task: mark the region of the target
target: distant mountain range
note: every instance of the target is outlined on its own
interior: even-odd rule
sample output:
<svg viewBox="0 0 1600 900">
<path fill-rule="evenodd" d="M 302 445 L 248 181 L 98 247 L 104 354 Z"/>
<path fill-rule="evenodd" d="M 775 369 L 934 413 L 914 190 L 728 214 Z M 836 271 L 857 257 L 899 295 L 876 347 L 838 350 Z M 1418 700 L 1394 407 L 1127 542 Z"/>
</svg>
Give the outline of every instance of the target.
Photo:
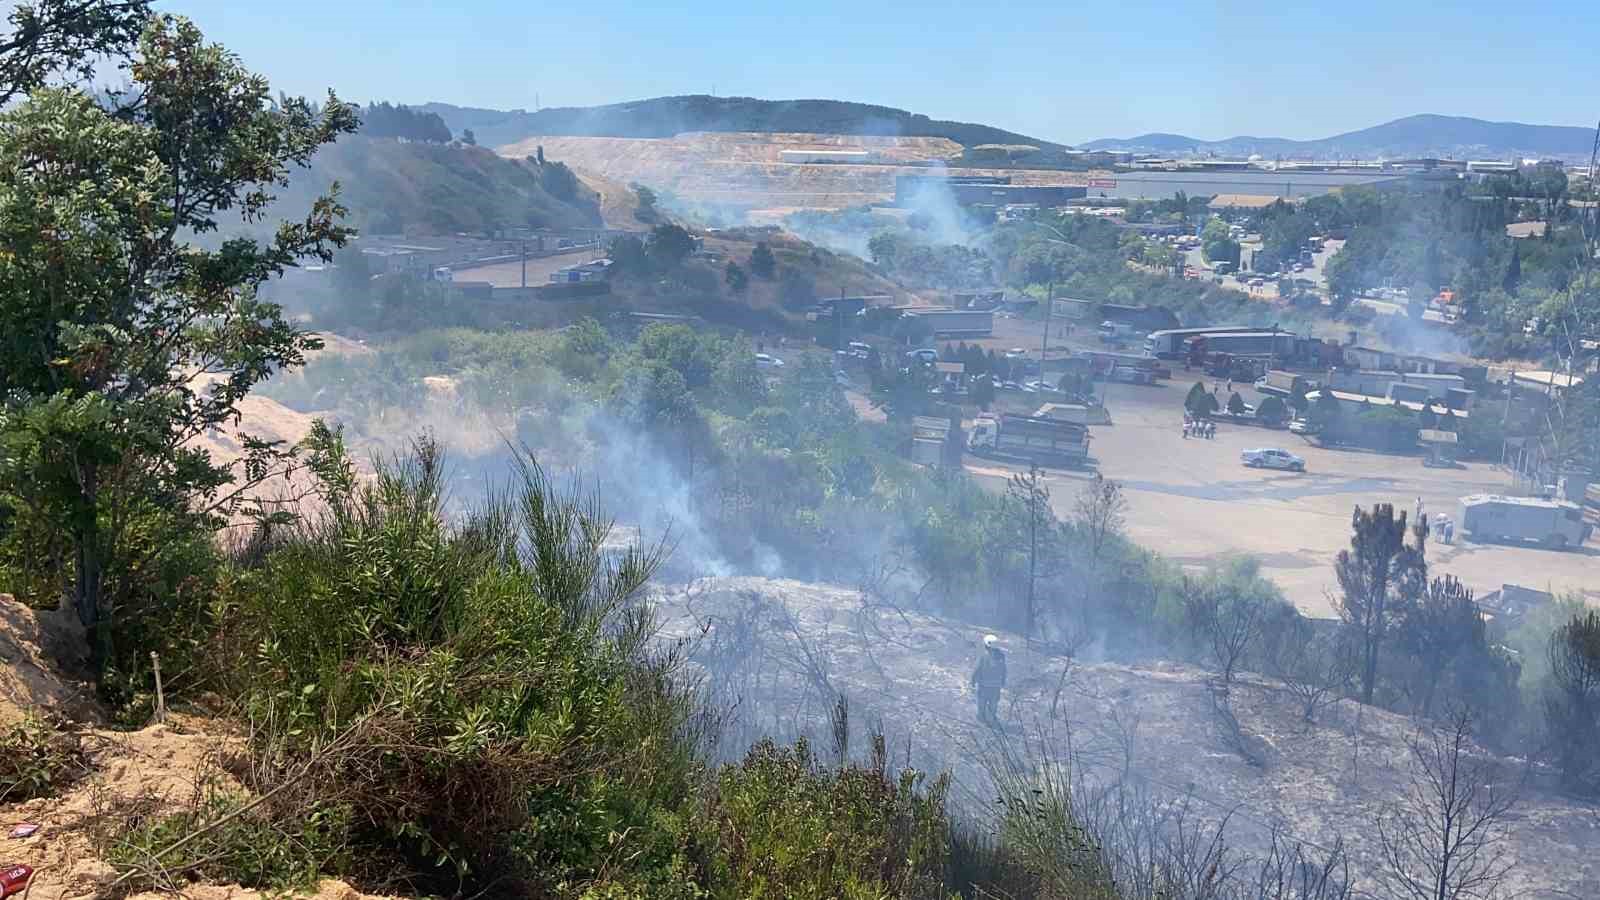
<svg viewBox="0 0 1600 900">
<path fill-rule="evenodd" d="M 1083 145 L 1084 149 L 1119 149 L 1158 154 L 1214 154 L 1218 156 L 1243 157 L 1256 153 L 1264 157 L 1330 159 L 1421 157 L 1476 158 L 1533 157 L 1588 160 L 1596 134 L 1591 128 L 1487 121 L 1473 118 L 1424 114 L 1405 117 L 1375 126 L 1316 140 L 1301 141 L 1271 137 L 1240 136 L 1218 141 L 1205 141 L 1177 134 L 1155 133 L 1122 139 L 1099 139 Z"/>
<path fill-rule="evenodd" d="M 505 111 L 429 103 L 414 108 L 438 114 L 455 133 L 471 128 L 479 145 L 502 146 L 537 136 L 575 136 L 659 138 L 692 131 L 725 132 L 785 132 L 946 138 L 964 146 L 987 144 L 1027 144 L 1053 150 L 1061 145 L 980 124 L 936 120 L 900 109 L 834 100 L 763 100 L 750 98 L 686 95 L 598 106 Z"/>
</svg>

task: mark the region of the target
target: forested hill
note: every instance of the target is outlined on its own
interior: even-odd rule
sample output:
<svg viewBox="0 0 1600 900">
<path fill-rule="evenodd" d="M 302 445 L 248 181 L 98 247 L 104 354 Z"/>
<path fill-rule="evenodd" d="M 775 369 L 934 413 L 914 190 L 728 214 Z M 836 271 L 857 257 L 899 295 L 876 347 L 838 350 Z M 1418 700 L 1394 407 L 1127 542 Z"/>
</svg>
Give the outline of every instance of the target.
<svg viewBox="0 0 1600 900">
<path fill-rule="evenodd" d="M 936 120 L 900 109 L 834 100 L 765 100 L 749 98 L 692 95 L 659 98 L 592 107 L 549 108 L 530 113 L 524 110 L 500 111 L 429 102 L 414 109 L 438 114 L 455 133 L 472 128 L 480 144 L 499 146 L 543 135 L 648 138 L 668 137 L 685 131 L 740 132 L 794 132 L 880 136 L 943 137 L 966 146 L 985 144 L 1028 144 L 1051 149 L 1060 145 L 985 125 Z"/>
<path fill-rule="evenodd" d="M 340 199 L 350 210 L 350 220 L 360 229 L 384 232 L 410 230 L 425 233 L 480 232 L 498 227 L 534 226 L 576 227 L 601 225 L 598 198 L 561 163 L 506 159 L 482 147 L 348 135 L 318 153 L 310 169 L 295 173 L 290 188 L 279 197 L 285 209 L 305 209 L 315 195 L 337 180 L 341 187 Z"/>
<path fill-rule="evenodd" d="M 1157 133 L 1128 138 L 1095 140 L 1083 146 L 1089 149 L 1125 149 L 1159 153 L 1190 152 L 1237 156 L 1252 154 L 1322 159 L 1389 156 L 1435 156 L 1457 158 L 1550 157 L 1587 160 L 1593 147 L 1594 131 L 1590 128 L 1487 121 L 1475 118 L 1424 114 L 1405 117 L 1363 129 L 1314 140 L 1296 140 L 1274 137 L 1239 136 L 1216 141 L 1206 141 L 1181 135 Z"/>
</svg>

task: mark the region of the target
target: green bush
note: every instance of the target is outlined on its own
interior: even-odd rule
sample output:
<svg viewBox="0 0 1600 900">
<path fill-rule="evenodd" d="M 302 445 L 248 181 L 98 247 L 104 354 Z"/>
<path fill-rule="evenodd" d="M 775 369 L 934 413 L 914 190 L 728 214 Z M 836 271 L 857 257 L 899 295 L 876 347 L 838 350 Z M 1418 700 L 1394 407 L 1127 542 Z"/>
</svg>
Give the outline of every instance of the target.
<svg viewBox="0 0 1600 900">
<path fill-rule="evenodd" d="M 62 730 L 39 716 L 27 716 L 0 734 L 0 803 L 14 803 L 37 798 L 53 796 L 85 772 L 87 763 L 76 735 Z"/>
<path fill-rule="evenodd" d="M 293 816 L 275 817 L 269 804 L 252 805 L 248 796 L 207 784 L 188 807 L 165 816 L 133 817 L 133 826 L 111 837 L 104 851 L 105 859 L 128 880 L 122 883 L 130 893 L 142 890 L 179 891 L 189 882 L 236 883 L 246 887 L 285 891 L 312 886 L 324 871 L 339 871 L 347 866 L 348 811 L 340 807 L 320 805 L 294 810 Z"/>
<path fill-rule="evenodd" d="M 380 466 L 372 482 L 358 484 L 347 466 L 324 473 L 330 504 L 325 514 L 277 537 L 273 549 L 233 573 L 223 585 L 224 633 L 232 635 L 218 666 L 260 730 L 255 750 L 265 758 L 313 769 L 314 794 L 348 805 L 358 826 L 350 839 L 365 855 L 391 859 L 420 882 L 489 884 L 498 878 L 548 891 L 597 880 L 625 834 L 634 871 L 670 865 L 674 845 L 656 815 L 685 796 L 698 768 L 696 706 L 673 677 L 677 660 L 650 649 L 650 615 L 634 599 L 657 562 L 653 553 L 636 548 L 612 557 L 601 549 L 609 529 L 589 500 L 558 495 L 535 465 L 525 464 L 520 482 L 456 525 L 445 524 L 443 460 L 432 443 L 422 442 L 411 457 Z"/>
<path fill-rule="evenodd" d="M 895 898 L 940 898 L 950 896 L 944 885 L 949 826 L 944 808 L 950 782 L 943 776 L 924 786 L 925 776 L 910 769 L 891 775 L 882 736 L 876 737 L 870 764 L 823 768 L 804 740 L 784 749 L 764 740 L 754 747 L 741 765 L 724 767 L 718 780 L 710 824 L 722 836 L 713 870 L 722 886 L 718 896 L 802 900 Z"/>
</svg>

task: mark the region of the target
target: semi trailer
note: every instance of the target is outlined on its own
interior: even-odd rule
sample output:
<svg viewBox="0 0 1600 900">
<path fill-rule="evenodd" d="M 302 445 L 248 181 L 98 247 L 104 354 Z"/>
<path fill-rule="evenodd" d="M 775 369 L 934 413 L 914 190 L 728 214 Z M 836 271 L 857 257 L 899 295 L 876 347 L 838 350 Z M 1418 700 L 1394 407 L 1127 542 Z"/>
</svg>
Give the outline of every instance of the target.
<svg viewBox="0 0 1600 900">
<path fill-rule="evenodd" d="M 968 450 L 977 456 L 1022 461 L 1055 466 L 1081 466 L 1087 461 L 1090 437 L 1086 425 L 1052 418 L 1011 414 L 979 416 L 968 438 Z"/>
</svg>

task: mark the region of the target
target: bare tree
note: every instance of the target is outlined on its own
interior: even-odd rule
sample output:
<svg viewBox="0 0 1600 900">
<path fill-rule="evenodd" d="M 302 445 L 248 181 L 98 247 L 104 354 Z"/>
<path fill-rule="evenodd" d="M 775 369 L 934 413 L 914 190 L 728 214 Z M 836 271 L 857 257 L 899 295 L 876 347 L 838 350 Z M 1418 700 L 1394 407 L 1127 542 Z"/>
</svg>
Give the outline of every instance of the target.
<svg viewBox="0 0 1600 900">
<path fill-rule="evenodd" d="M 1236 668 L 1260 634 L 1264 616 L 1264 605 L 1257 598 L 1234 595 L 1218 582 L 1184 577 L 1180 593 L 1186 618 L 1198 637 L 1207 648 L 1211 658 L 1222 675 L 1224 685 L 1230 684 Z"/>
<path fill-rule="evenodd" d="M 1041 538 L 1047 541 L 1055 523 L 1050 512 L 1050 493 L 1043 480 L 1040 468 L 1031 463 L 1027 474 L 1016 474 L 1011 477 L 1006 493 L 1008 500 L 1018 504 L 1025 516 L 1025 528 L 1028 546 L 1025 606 L 1025 639 L 1034 639 L 1037 613 L 1036 588 L 1039 571 Z"/>
<path fill-rule="evenodd" d="M 1078 543 L 1078 555 L 1081 560 L 1082 593 L 1081 598 L 1083 616 L 1089 616 L 1106 554 L 1115 540 L 1123 534 L 1127 505 L 1119 483 L 1097 473 L 1074 500 L 1070 523 Z"/>
<path fill-rule="evenodd" d="M 1279 678 L 1300 706 L 1304 720 L 1309 723 L 1315 722 L 1318 711 L 1343 697 L 1350 687 L 1358 666 L 1350 642 L 1335 634 L 1316 635 L 1308 623 L 1300 639 L 1291 641 L 1274 661 L 1272 674 Z"/>
<path fill-rule="evenodd" d="M 1321 854 L 1308 849 L 1305 843 L 1292 841 L 1279 825 L 1272 828 L 1269 848 L 1259 861 L 1253 896 L 1262 900 L 1349 900 L 1354 897 L 1348 856 L 1341 838 Z"/>
<path fill-rule="evenodd" d="M 1389 896 L 1414 900 L 1488 900 L 1502 895 L 1512 864 L 1504 849 L 1506 825 L 1518 794 L 1515 778 L 1498 763 L 1473 752 L 1471 712 L 1465 709 L 1453 713 L 1445 727 L 1415 736 L 1410 745 L 1412 760 L 1409 782 L 1403 799 L 1377 824 L 1383 870 L 1378 874 Z"/>
<path fill-rule="evenodd" d="M 1122 493 L 1120 484 L 1097 473 L 1077 497 L 1073 505 L 1072 524 L 1081 541 L 1092 573 L 1112 541 L 1122 534 L 1128 504 Z"/>
</svg>

